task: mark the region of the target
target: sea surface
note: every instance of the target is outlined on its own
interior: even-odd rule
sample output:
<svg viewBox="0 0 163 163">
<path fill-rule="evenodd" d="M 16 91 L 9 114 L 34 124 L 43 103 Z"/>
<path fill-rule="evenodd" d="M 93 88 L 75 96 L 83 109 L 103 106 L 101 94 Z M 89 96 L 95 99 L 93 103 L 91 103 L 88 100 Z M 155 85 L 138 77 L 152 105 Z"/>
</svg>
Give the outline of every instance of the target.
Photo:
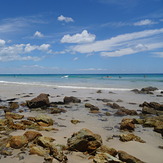
<svg viewBox="0 0 163 163">
<path fill-rule="evenodd" d="M 16 85 L 14 84 L 20 85 L 18 84 L 25 85 L 37 85 L 51 87 L 69 88 L 84 89 L 92 89 L 113 90 L 129 90 L 137 88 L 138 89 L 149 86 L 153 86 L 158 88 L 163 91 L 163 74 L 0 74 L 0 84 L 9 84 Z"/>
</svg>

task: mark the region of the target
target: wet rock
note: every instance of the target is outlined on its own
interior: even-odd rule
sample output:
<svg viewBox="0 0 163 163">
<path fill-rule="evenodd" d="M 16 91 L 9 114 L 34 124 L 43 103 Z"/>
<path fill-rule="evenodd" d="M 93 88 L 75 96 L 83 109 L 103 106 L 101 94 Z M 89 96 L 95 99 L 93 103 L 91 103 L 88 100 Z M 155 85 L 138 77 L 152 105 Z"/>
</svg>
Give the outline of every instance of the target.
<svg viewBox="0 0 163 163">
<path fill-rule="evenodd" d="M 110 148 L 104 145 L 103 145 L 97 149 L 96 152 L 98 152 L 99 154 L 99 152 L 103 153 L 107 153 L 113 156 L 116 156 L 118 152 L 113 148 Z"/>
<path fill-rule="evenodd" d="M 71 120 L 71 123 L 74 124 L 80 123 L 80 121 L 78 120 Z"/>
<path fill-rule="evenodd" d="M 131 141 L 136 141 L 141 143 L 145 143 L 146 142 L 139 137 L 135 135 L 130 133 L 131 134 L 124 134 L 120 135 L 120 140 L 124 142 Z"/>
<path fill-rule="evenodd" d="M 118 151 L 118 153 L 119 159 L 127 163 L 144 163 L 144 162 L 133 156 L 123 151 Z"/>
<path fill-rule="evenodd" d="M 155 110 L 152 108 L 145 106 L 142 108 L 142 113 L 145 114 L 156 114 L 157 113 L 156 110 Z"/>
<path fill-rule="evenodd" d="M 93 105 L 89 103 L 85 103 L 85 106 L 86 108 L 90 108 L 90 111 L 99 111 L 99 108 L 98 107 Z"/>
<path fill-rule="evenodd" d="M 9 141 L 9 146 L 15 149 L 19 149 L 27 145 L 28 143 L 28 139 L 24 136 L 12 136 L 10 140 Z"/>
<path fill-rule="evenodd" d="M 100 90 L 96 91 L 96 93 L 103 93 L 101 92 L 103 91 Z"/>
<path fill-rule="evenodd" d="M 33 146 L 31 147 L 30 148 L 29 153 L 30 155 L 37 154 L 35 155 L 46 157 L 50 152 L 51 151 L 43 148 L 44 147 L 38 146 Z"/>
<path fill-rule="evenodd" d="M 27 106 L 30 108 L 34 108 L 45 107 L 50 106 L 49 100 L 48 95 L 49 97 L 49 94 L 45 94 L 43 93 L 41 94 L 35 98 L 31 99 L 33 100 L 27 101 Z"/>
<path fill-rule="evenodd" d="M 123 119 L 122 120 L 120 124 L 120 129 L 123 130 L 132 131 L 136 128 L 135 127 L 133 119 L 125 118 Z"/>
<path fill-rule="evenodd" d="M 66 95 L 63 100 L 65 104 L 74 103 L 81 103 L 81 100 L 73 96 L 67 97 Z"/>
<path fill-rule="evenodd" d="M 35 117 L 35 121 L 39 124 L 42 124 L 40 123 L 41 121 L 43 125 L 44 122 L 47 126 L 49 126 L 53 125 L 53 119 L 48 116 L 49 115 L 43 114 L 39 114 L 39 115 Z"/>
<path fill-rule="evenodd" d="M 15 110 L 15 109 L 19 108 L 19 106 L 18 102 L 9 102 L 9 107 L 11 110 Z"/>
<path fill-rule="evenodd" d="M 115 157 L 114 157 L 111 155 L 107 153 L 99 153 L 97 154 L 96 154 L 93 160 L 94 163 L 122 163 L 122 161 L 121 161 Z"/>
<path fill-rule="evenodd" d="M 38 137 L 43 135 L 42 134 L 38 132 L 34 131 L 26 131 L 24 134 L 24 135 L 28 140 L 29 142 L 32 141 Z"/>
<path fill-rule="evenodd" d="M 6 112 L 5 115 L 6 119 L 10 119 L 11 118 L 16 120 L 24 118 L 24 115 L 22 115 L 10 112 Z"/>
<path fill-rule="evenodd" d="M 134 110 L 130 110 L 125 108 L 121 108 L 114 114 L 117 115 L 121 116 L 130 115 L 137 115 L 137 112 Z"/>
<path fill-rule="evenodd" d="M 149 92 L 150 91 L 154 91 L 158 90 L 158 88 L 150 86 L 151 87 L 146 87 L 141 89 L 141 91 L 142 91 L 145 92 L 143 91 Z"/>
<path fill-rule="evenodd" d="M 145 107 L 145 106 L 149 108 L 152 108 L 156 110 L 163 111 L 163 104 L 160 104 L 156 102 L 152 102 L 148 103 L 149 102 L 145 102 L 142 104 L 140 104 L 140 107 Z"/>
<path fill-rule="evenodd" d="M 50 112 L 51 114 L 64 113 L 66 112 L 66 110 L 62 108 L 50 108 Z"/>
<path fill-rule="evenodd" d="M 92 152 L 96 150 L 96 149 L 102 145 L 102 140 L 100 135 L 96 134 L 95 134 L 91 131 L 87 129 L 84 128 L 82 129 L 78 132 L 73 134 L 72 137 L 67 140 L 68 149 L 74 151 L 88 152 Z"/>
</svg>

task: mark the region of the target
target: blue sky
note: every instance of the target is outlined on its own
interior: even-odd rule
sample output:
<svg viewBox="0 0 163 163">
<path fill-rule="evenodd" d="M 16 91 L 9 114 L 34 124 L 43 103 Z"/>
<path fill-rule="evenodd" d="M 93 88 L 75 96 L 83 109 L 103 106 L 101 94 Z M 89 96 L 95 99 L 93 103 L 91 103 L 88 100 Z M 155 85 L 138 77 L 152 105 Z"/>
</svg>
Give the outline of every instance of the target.
<svg viewBox="0 0 163 163">
<path fill-rule="evenodd" d="M 163 0 L 1 0 L 0 7 L 1 14 L 0 15 L 0 74 L 11 73 L 66 73 L 163 73 Z"/>
</svg>

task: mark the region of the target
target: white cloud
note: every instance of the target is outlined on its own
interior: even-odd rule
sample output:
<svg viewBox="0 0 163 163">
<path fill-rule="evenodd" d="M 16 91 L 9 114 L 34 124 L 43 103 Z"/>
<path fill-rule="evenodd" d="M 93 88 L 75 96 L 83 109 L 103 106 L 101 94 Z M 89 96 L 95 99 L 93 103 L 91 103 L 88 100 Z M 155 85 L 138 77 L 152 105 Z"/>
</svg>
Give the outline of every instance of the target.
<svg viewBox="0 0 163 163">
<path fill-rule="evenodd" d="M 13 44 L 15 45 L 8 46 L 4 46 L 0 47 L 0 61 L 5 61 L 22 60 L 32 60 L 37 61 L 41 59 L 41 57 L 30 56 L 29 54 L 27 55 L 29 56 L 25 56 L 23 55 L 29 53 L 30 53 L 35 50 L 44 51 L 46 51 L 48 53 L 50 45 L 48 44 L 43 44 L 39 46 L 38 45 L 22 44 Z"/>
<path fill-rule="evenodd" d="M 141 26 L 148 25 L 157 24 L 157 22 L 155 22 L 149 19 L 144 19 L 146 20 L 142 20 L 134 23 L 133 25 L 136 26 Z"/>
<path fill-rule="evenodd" d="M 77 57 L 73 58 L 73 61 L 75 61 L 79 59 L 80 58 Z"/>
<path fill-rule="evenodd" d="M 77 34 L 73 35 L 72 36 L 68 34 L 69 35 L 64 35 L 62 39 L 61 38 L 61 43 L 86 43 L 93 42 L 95 40 L 96 36 L 93 34 L 88 33 L 88 31 L 87 30 L 83 30 L 81 34 Z"/>
<path fill-rule="evenodd" d="M 108 69 L 95 68 L 89 68 L 85 69 L 78 69 L 81 71 L 106 71 Z"/>
<path fill-rule="evenodd" d="M 0 46 L 4 46 L 6 42 L 5 41 L 5 40 L 0 39 Z"/>
<path fill-rule="evenodd" d="M 74 21 L 71 17 L 65 17 L 62 15 L 61 15 L 57 18 L 59 22 L 60 21 L 63 21 L 67 23 L 71 22 L 75 22 Z"/>
<path fill-rule="evenodd" d="M 45 36 L 41 33 L 42 32 L 37 31 L 34 33 L 34 37 L 38 37 L 41 38 Z"/>
<path fill-rule="evenodd" d="M 153 52 L 153 54 L 154 54 L 158 57 L 159 57 L 163 58 L 163 52 Z"/>
<path fill-rule="evenodd" d="M 73 46 L 71 48 L 72 52 L 87 53 L 87 54 L 91 53 L 95 53 L 99 52 L 102 56 L 110 56 L 110 57 L 126 55 L 133 54 L 138 52 L 151 50 L 156 49 L 161 47 L 162 43 L 157 40 L 153 39 L 153 37 L 158 36 L 161 38 L 161 34 L 163 34 L 163 28 L 160 29 L 148 30 L 137 32 L 129 33 L 116 36 L 106 40 L 98 41 L 91 43 Z M 148 46 L 150 45 L 151 47 Z"/>
</svg>

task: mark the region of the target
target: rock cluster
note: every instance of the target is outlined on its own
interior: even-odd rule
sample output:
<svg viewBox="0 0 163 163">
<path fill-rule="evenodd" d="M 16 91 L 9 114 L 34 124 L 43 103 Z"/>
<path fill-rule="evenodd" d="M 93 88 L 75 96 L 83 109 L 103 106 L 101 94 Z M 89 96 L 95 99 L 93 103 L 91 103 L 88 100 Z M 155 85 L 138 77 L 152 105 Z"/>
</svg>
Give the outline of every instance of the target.
<svg viewBox="0 0 163 163">
<path fill-rule="evenodd" d="M 141 90 L 135 89 L 131 90 L 135 93 L 138 94 L 153 94 L 153 90 L 154 91 L 158 90 L 158 88 L 154 87 L 149 86 L 151 87 L 142 88 Z"/>
</svg>

